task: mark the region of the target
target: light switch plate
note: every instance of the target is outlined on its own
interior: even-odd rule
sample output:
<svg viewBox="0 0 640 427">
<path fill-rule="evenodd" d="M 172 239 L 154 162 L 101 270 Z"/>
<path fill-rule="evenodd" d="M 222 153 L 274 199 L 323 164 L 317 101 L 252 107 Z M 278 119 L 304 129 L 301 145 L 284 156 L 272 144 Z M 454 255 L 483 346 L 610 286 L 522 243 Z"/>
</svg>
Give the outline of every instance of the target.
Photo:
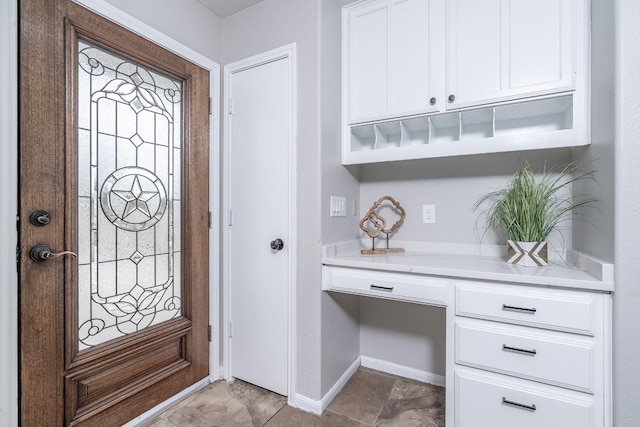
<svg viewBox="0 0 640 427">
<path fill-rule="evenodd" d="M 331 196 L 330 201 L 330 217 L 346 217 L 346 198 L 344 197 Z"/>
</svg>

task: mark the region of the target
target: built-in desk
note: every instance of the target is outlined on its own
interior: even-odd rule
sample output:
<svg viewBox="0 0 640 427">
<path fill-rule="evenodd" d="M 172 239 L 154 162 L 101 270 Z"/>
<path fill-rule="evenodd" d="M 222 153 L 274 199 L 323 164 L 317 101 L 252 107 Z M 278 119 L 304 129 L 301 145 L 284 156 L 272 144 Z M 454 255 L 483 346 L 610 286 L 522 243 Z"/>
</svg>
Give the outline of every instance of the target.
<svg viewBox="0 0 640 427">
<path fill-rule="evenodd" d="M 553 263 L 546 267 L 520 267 L 509 265 L 492 249 L 471 248 L 460 245 L 447 247 L 459 251 L 435 252 L 432 246 L 405 242 L 409 250 L 403 254 L 364 256 L 359 253 L 359 244 L 343 244 L 326 247 L 323 259 L 323 290 L 442 307 L 446 307 L 446 414 L 448 427 L 575 426 L 611 426 L 610 360 L 611 344 L 611 293 L 613 289 L 613 265 L 569 251 L 572 267 L 563 262 Z"/>
</svg>

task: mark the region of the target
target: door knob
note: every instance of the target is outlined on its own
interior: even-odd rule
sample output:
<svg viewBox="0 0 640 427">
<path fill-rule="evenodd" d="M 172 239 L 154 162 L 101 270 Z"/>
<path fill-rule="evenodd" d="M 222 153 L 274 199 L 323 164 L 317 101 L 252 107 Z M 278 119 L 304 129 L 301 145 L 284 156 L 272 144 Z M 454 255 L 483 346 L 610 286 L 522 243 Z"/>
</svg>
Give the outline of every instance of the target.
<svg viewBox="0 0 640 427">
<path fill-rule="evenodd" d="M 271 249 L 275 251 L 279 251 L 283 249 L 284 247 L 284 243 L 282 239 L 278 238 L 272 241 L 271 241 L 270 245 Z"/>
<path fill-rule="evenodd" d="M 49 224 L 51 220 L 51 216 L 49 212 L 40 210 L 38 210 L 33 212 L 30 216 L 30 222 L 35 226 L 41 227 L 45 226 Z"/>
<path fill-rule="evenodd" d="M 429 100 L 430 105 L 435 105 L 437 101 L 438 100 L 434 97 L 430 98 L 430 102 Z"/>
<path fill-rule="evenodd" d="M 58 257 L 67 254 L 77 257 L 76 253 L 69 251 L 64 251 L 56 253 L 47 245 L 36 245 L 31 249 L 29 253 L 30 257 L 33 261 L 40 262 L 46 261 L 52 258 Z"/>
<path fill-rule="evenodd" d="M 448 101 L 451 103 L 455 101 L 455 95 L 451 94 L 450 96 L 449 94 Z"/>
</svg>

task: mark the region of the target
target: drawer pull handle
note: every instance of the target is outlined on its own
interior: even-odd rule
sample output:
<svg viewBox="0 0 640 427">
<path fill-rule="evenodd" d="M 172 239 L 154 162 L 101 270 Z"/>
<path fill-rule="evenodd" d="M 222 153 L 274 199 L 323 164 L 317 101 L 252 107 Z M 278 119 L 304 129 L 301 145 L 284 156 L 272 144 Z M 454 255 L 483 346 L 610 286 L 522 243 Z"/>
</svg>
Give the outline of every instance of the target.
<svg viewBox="0 0 640 427">
<path fill-rule="evenodd" d="M 502 403 L 506 405 L 512 406 L 518 408 L 527 410 L 531 411 L 535 411 L 537 409 L 536 408 L 535 404 L 529 405 L 519 403 L 508 400 L 504 397 L 502 399 Z"/>
<path fill-rule="evenodd" d="M 371 284 L 370 287 L 371 290 L 376 290 L 388 292 L 392 292 L 394 288 L 392 287 L 388 287 Z"/>
<path fill-rule="evenodd" d="M 516 353 L 520 354 L 524 354 L 532 356 L 535 356 L 538 352 L 534 349 L 530 350 L 517 348 L 515 347 L 508 346 L 503 344 L 503 348 L 502 346 L 503 351 L 507 351 Z"/>
<path fill-rule="evenodd" d="M 512 311 L 524 313 L 535 314 L 537 310 L 536 308 L 526 308 L 514 306 L 503 304 L 502 309 L 506 311 Z"/>
</svg>

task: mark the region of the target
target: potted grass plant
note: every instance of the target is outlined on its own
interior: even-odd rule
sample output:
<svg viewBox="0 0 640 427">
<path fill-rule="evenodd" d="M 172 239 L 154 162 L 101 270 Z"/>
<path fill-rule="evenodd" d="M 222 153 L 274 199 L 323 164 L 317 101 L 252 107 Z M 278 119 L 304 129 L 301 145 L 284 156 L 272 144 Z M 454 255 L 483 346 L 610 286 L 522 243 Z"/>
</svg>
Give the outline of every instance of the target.
<svg viewBox="0 0 640 427">
<path fill-rule="evenodd" d="M 583 179 L 594 179 L 594 171 L 584 172 L 580 171 L 580 164 L 573 162 L 559 168 L 543 169 L 538 177 L 527 161 L 516 171 L 504 188 L 486 194 L 475 203 L 474 210 L 486 205 L 483 214 L 487 216 L 489 228 L 503 233 L 507 239 L 507 263 L 534 266 L 544 266 L 548 264 L 547 236 L 563 221 L 567 219 L 569 213 L 580 207 L 591 205 L 597 199 L 586 196 L 575 196 L 572 191 L 572 184 Z"/>
</svg>

